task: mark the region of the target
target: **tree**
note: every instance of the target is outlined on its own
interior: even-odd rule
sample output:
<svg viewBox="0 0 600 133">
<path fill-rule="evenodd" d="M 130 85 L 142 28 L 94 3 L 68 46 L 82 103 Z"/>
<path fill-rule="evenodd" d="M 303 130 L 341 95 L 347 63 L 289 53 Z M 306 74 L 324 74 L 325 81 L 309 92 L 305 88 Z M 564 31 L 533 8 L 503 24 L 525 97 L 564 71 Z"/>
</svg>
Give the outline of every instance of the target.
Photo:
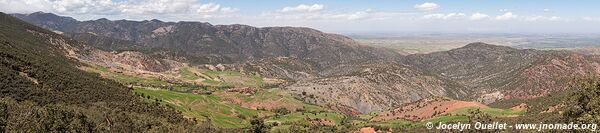
<svg viewBox="0 0 600 133">
<path fill-rule="evenodd" d="M 292 112 L 290 112 L 290 111 L 283 107 L 281 107 L 276 109 L 273 111 L 279 115 L 286 115 Z"/>
<path fill-rule="evenodd" d="M 482 112 L 479 108 L 477 109 L 476 109 L 469 111 L 469 122 L 473 123 L 477 122 L 484 123 L 488 123 L 492 122 L 492 120 L 491 116 L 486 113 Z"/>
<path fill-rule="evenodd" d="M 253 116 L 253 117 L 250 123 L 251 123 L 251 124 L 250 128 L 251 132 L 256 133 L 266 133 L 268 131 L 268 127 L 265 125 L 263 120 L 255 116 Z"/>
<path fill-rule="evenodd" d="M 567 102 L 568 107 L 563 115 L 565 118 L 566 122 L 589 123 L 600 123 L 600 80 L 595 77 L 588 77 L 577 80 L 577 84 L 573 87 L 577 90 L 569 98 Z"/>
</svg>

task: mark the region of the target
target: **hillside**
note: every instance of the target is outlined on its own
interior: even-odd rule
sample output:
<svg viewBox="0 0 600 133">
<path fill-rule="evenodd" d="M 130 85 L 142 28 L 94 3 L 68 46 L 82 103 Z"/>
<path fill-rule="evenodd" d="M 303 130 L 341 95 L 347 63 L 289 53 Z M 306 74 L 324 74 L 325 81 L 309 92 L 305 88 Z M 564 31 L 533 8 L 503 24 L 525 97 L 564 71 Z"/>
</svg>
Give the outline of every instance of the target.
<svg viewBox="0 0 600 133">
<path fill-rule="evenodd" d="M 271 57 L 292 57 L 302 59 L 316 63 L 317 67 L 325 68 L 337 65 L 384 58 L 397 56 L 394 52 L 363 46 L 347 37 L 335 34 L 324 33 L 313 29 L 297 27 L 270 27 L 260 28 L 244 25 L 212 25 L 208 23 L 196 22 L 164 22 L 159 20 L 139 21 L 118 20 L 114 21 L 103 19 L 84 21 L 75 21 L 71 18 L 58 16 L 50 13 L 37 12 L 30 14 L 16 14 L 12 15 L 31 23 L 70 35 L 73 39 L 85 42 L 102 48 L 115 50 L 126 49 L 137 46 L 144 46 L 139 50 L 149 54 L 157 54 L 164 52 L 186 58 L 186 62 L 201 64 L 231 63 L 255 59 Z M 106 38 L 118 39 L 108 42 Z M 129 44 L 129 48 L 118 45 Z"/>
<path fill-rule="evenodd" d="M 72 131 L 103 132 L 121 131 L 126 132 L 147 132 L 188 131 L 192 132 L 199 131 L 216 130 L 209 127 L 196 126 L 196 123 L 185 118 L 178 112 L 164 105 L 145 101 L 141 98 L 132 94 L 130 89 L 114 81 L 102 78 L 96 74 L 89 73 L 76 68 L 82 64 L 73 59 L 70 55 L 85 49 L 85 45 L 49 31 L 29 24 L 3 13 L 0 14 L 0 74 L 3 78 L 0 82 L 0 124 L 0 131 L 39 132 L 61 131 L 66 132 Z"/>
<path fill-rule="evenodd" d="M 362 64 L 356 64 L 360 69 L 356 72 L 338 76 L 325 77 L 304 81 L 300 81 L 287 87 L 301 98 L 308 102 L 321 105 L 330 106 L 334 108 L 348 108 L 358 113 L 349 113 L 351 114 L 366 113 L 385 110 L 398 106 L 402 104 L 433 96 L 442 96 L 460 98 L 466 97 L 470 92 L 450 81 L 447 81 L 409 67 L 389 62 L 371 62 Z"/>
<path fill-rule="evenodd" d="M 292 85 L 285 88 L 294 92 L 296 96 L 308 102 L 336 109 L 350 114 L 365 113 L 377 110 L 383 110 L 404 103 L 431 96 L 465 97 L 466 93 L 462 88 L 449 81 L 441 80 L 436 77 L 398 63 L 393 59 L 401 57 L 399 54 L 381 49 L 363 46 L 347 37 L 339 35 L 324 33 L 313 29 L 293 27 L 271 27 L 259 28 L 243 25 L 212 25 L 207 23 L 193 22 L 163 22 L 158 20 L 144 21 L 128 21 L 124 20 L 112 21 L 104 19 L 85 21 L 68 21 L 70 18 L 47 13 L 38 12 L 30 14 L 13 14 L 15 16 L 32 23 L 58 31 L 79 41 L 85 42 L 98 49 L 117 51 L 116 55 L 104 52 L 92 52 L 89 57 L 80 59 L 111 68 L 116 66 L 123 70 L 145 75 L 149 73 L 155 77 L 170 77 L 161 73 L 171 70 L 176 70 L 184 65 L 179 65 L 175 62 L 188 63 L 192 66 L 210 64 L 224 63 L 226 69 L 273 78 L 282 79 L 288 81 L 285 85 Z M 129 57 L 138 60 L 130 61 L 110 57 L 124 57 L 119 52 L 124 50 L 141 52 L 137 58 Z M 314 95 L 339 89 L 335 92 L 348 92 L 348 94 L 328 93 L 336 95 Z M 347 84 L 346 79 L 359 81 L 353 84 Z M 313 95 L 307 99 L 302 95 Z M 365 97 L 373 97 L 361 101 Z"/>
<path fill-rule="evenodd" d="M 92 63 L 137 75 L 142 75 L 160 78 L 178 79 L 164 74 L 176 71 L 183 67 L 224 64 L 224 69 L 250 75 L 257 75 L 278 80 L 284 80 L 283 87 L 290 91 L 298 98 L 307 102 L 327 107 L 350 114 L 366 113 L 391 109 L 403 104 L 434 96 L 441 96 L 461 100 L 472 100 L 488 104 L 503 100 L 535 98 L 563 90 L 569 85 L 571 77 L 599 74 L 597 57 L 562 51 L 546 51 L 514 48 L 480 43 L 472 43 L 460 48 L 426 54 L 416 54 L 404 56 L 386 50 L 364 46 L 345 36 L 320 32 L 314 29 L 294 27 L 270 27 L 260 28 L 243 25 L 215 25 L 199 22 L 164 22 L 159 20 L 139 21 L 118 20 L 114 21 L 106 19 L 79 21 L 49 13 L 38 12 L 30 14 L 12 14 L 31 23 L 57 31 L 78 41 L 86 42 L 92 47 L 113 52 L 105 52 L 97 50 L 78 58 Z M 203 77 L 195 82 L 203 82 Z"/>
<path fill-rule="evenodd" d="M 139 130 L 162 130 L 163 126 L 181 129 L 191 126 L 195 129 L 215 126 L 226 130 L 255 129 L 275 131 L 299 130 L 312 131 L 338 130 L 345 131 L 349 128 L 373 127 L 398 128 L 405 130 L 420 128 L 427 122 L 468 122 L 471 117 L 482 113 L 499 120 L 514 121 L 524 119 L 528 116 L 556 119 L 563 106 L 559 99 L 564 99 L 576 77 L 600 74 L 600 57 L 568 51 L 520 49 L 483 43 L 470 43 L 463 47 L 424 54 L 401 55 L 392 51 L 364 46 L 345 36 L 326 33 L 313 29 L 297 27 L 267 27 L 261 28 L 244 25 L 215 25 L 199 22 L 165 22 L 158 20 L 137 21 L 104 19 L 81 21 L 48 13 L 37 12 L 30 14 L 12 14 L 18 18 L 50 30 L 44 30 L 6 16 L 8 23 L 3 23 L 8 30 L 3 32 L 3 59 L 8 77 L 17 77 L 9 83 L 21 87 L 37 89 L 2 89 L 10 104 L 33 101 L 38 109 L 64 105 L 91 120 L 92 125 L 103 124 L 106 115 L 91 115 L 90 113 L 101 114 L 115 107 L 127 114 L 134 114 L 126 120 L 153 119 L 157 128 L 139 128 Z M 139 112 L 138 107 L 149 108 L 147 112 Z M 59 90 L 66 87 L 74 86 L 78 89 Z M 202 123 L 198 128 L 191 120 Z M 99 131 L 103 126 L 90 126 Z M 134 101 L 127 104 L 118 104 L 124 101 Z M 125 130 L 133 127 L 118 127 Z M 61 77 L 54 80 L 48 77 Z"/>
<path fill-rule="evenodd" d="M 502 46 L 498 46 L 482 43 L 472 43 L 463 47 L 447 51 L 436 52 L 428 54 L 423 54 L 409 55 L 399 61 L 411 66 L 416 67 L 444 79 L 455 81 L 469 90 L 474 92 L 475 98 L 484 103 L 492 103 L 498 100 L 517 98 L 524 99 L 536 97 L 563 90 L 569 85 L 572 78 L 589 75 L 595 75 L 599 74 L 598 67 L 598 61 L 596 56 L 589 56 L 566 51 L 546 51 L 526 49 L 519 49 Z"/>
</svg>

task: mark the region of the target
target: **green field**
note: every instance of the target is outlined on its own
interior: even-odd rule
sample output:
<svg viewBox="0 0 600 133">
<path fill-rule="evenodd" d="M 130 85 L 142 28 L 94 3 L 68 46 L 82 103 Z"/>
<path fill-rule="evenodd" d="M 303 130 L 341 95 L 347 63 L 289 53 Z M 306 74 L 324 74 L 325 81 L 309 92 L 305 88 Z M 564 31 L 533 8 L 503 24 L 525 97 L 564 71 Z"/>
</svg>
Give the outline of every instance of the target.
<svg viewBox="0 0 600 133">
<path fill-rule="evenodd" d="M 250 126 L 251 119 L 258 117 L 264 120 L 266 124 L 270 124 L 278 123 L 271 130 L 285 130 L 289 128 L 303 128 L 311 125 L 310 119 L 319 119 L 337 125 L 347 124 L 351 123 L 353 128 L 359 128 L 369 126 L 374 126 L 388 128 L 402 128 L 407 129 L 423 127 L 426 123 L 431 122 L 435 123 L 442 122 L 461 122 L 468 121 L 468 117 L 470 110 L 477 109 L 476 107 L 469 107 L 456 110 L 446 115 L 436 117 L 420 121 L 398 120 L 392 120 L 377 122 L 368 121 L 379 113 L 375 112 L 367 114 L 362 114 L 354 117 L 331 111 L 325 108 L 315 105 L 305 103 L 295 98 L 278 88 L 264 89 L 254 94 L 250 95 L 232 92 L 216 89 L 212 95 L 206 94 L 192 94 L 190 90 L 207 90 L 200 86 L 181 84 L 171 84 L 157 79 L 131 76 L 120 73 L 114 72 L 108 68 L 100 66 L 95 66 L 92 71 L 96 73 L 102 73 L 108 78 L 112 79 L 125 84 L 135 84 L 143 87 L 135 87 L 133 91 L 138 95 L 145 97 L 150 102 L 160 102 L 169 106 L 181 112 L 184 116 L 195 118 L 200 121 L 207 121 L 216 126 L 224 128 L 244 128 Z M 193 68 L 180 68 L 174 75 L 185 81 L 196 80 L 202 78 L 207 78 L 202 81 L 203 85 L 214 86 L 261 87 L 264 83 L 262 77 L 253 75 L 245 75 L 238 72 L 228 71 L 197 70 Z M 494 108 L 480 108 L 481 111 L 495 117 L 511 117 L 523 115 L 528 111 L 524 110 L 518 110 Z M 254 103 L 269 104 L 270 109 L 259 108 L 257 109 L 246 108 L 234 103 L 230 102 L 231 99 L 238 99 L 246 103 Z M 299 106 L 303 110 L 293 110 L 288 114 L 278 114 L 272 109 L 279 108 L 298 108 Z M 153 87 L 154 86 L 170 86 L 172 90 L 167 90 Z M 211 80 L 213 79 L 218 79 L 222 81 Z"/>
<path fill-rule="evenodd" d="M 201 78 L 196 75 L 196 74 L 189 70 L 189 68 L 180 68 L 179 70 L 179 74 L 181 77 L 182 78 L 186 80 L 196 80 Z"/>
<path fill-rule="evenodd" d="M 250 119 L 255 116 L 266 116 L 266 121 L 278 121 L 283 122 L 301 120 L 303 117 L 327 119 L 339 124 L 339 123 L 344 116 L 339 113 L 326 112 L 326 109 L 321 107 L 304 103 L 288 95 L 283 94 L 280 89 L 275 88 L 259 92 L 251 96 L 235 93 L 229 95 L 243 100 L 246 102 L 267 102 L 276 99 L 282 99 L 284 104 L 277 105 L 278 107 L 295 106 L 300 106 L 304 108 L 306 112 L 304 116 L 301 112 L 294 112 L 286 115 L 276 116 L 275 113 L 269 110 L 258 110 L 241 107 L 240 105 L 228 102 L 221 97 L 214 95 L 207 95 L 177 92 L 166 90 L 146 89 L 148 88 L 135 87 L 134 92 L 145 97 L 150 97 L 150 100 L 158 100 L 182 112 L 183 116 L 193 117 L 205 122 L 210 119 L 211 123 L 219 127 L 230 128 L 241 128 L 249 126 Z M 307 112 L 324 112 L 313 114 Z M 222 91 L 217 92 L 218 93 L 226 93 Z"/>
<path fill-rule="evenodd" d="M 141 88 L 135 88 L 134 92 L 145 96 L 149 96 L 153 99 L 159 99 L 163 101 L 167 104 L 182 112 L 185 116 L 194 117 L 200 120 L 205 121 L 209 119 L 215 125 L 220 127 L 231 128 L 240 128 L 245 127 L 250 125 L 247 118 L 251 118 L 252 116 L 256 116 L 260 113 L 264 113 L 269 114 L 270 112 L 254 110 L 245 108 L 235 104 L 224 102 L 219 97 L 211 95 L 202 95 L 196 94 L 175 92 L 166 90 L 153 90 Z"/>
<path fill-rule="evenodd" d="M 222 86 L 226 86 L 247 87 L 259 87 L 265 84 L 262 77 L 255 75 L 249 75 L 241 74 L 240 72 L 232 71 L 223 71 L 205 70 L 201 70 L 201 73 L 209 77 L 211 79 L 207 79 L 203 81 L 203 83 L 209 85 Z M 213 80 L 217 78 L 223 80 L 221 81 Z"/>
<path fill-rule="evenodd" d="M 322 119 L 326 119 L 331 121 L 336 124 L 340 124 L 342 120 L 345 116 L 342 114 L 334 112 L 315 113 L 311 113 L 305 112 L 307 113 L 299 112 L 294 112 L 296 113 L 291 113 L 286 115 L 280 116 L 272 117 L 266 120 L 267 123 L 273 122 L 288 123 L 299 121 L 304 121 L 305 118 L 318 119 L 316 118 Z"/>
</svg>

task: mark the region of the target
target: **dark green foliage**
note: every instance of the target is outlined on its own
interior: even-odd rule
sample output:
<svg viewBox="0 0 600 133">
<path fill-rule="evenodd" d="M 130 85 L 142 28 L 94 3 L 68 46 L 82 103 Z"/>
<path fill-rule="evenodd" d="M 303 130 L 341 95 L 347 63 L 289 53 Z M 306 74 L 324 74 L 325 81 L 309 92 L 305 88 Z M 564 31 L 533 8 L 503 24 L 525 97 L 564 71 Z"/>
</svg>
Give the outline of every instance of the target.
<svg viewBox="0 0 600 133">
<path fill-rule="evenodd" d="M 492 121 L 492 117 L 489 115 L 483 112 L 478 109 L 474 109 L 469 111 L 469 122 L 472 123 L 480 122 L 481 123 L 491 123 Z"/>
<path fill-rule="evenodd" d="M 258 118 L 255 116 L 254 116 L 251 121 L 251 125 L 249 129 L 250 129 L 250 132 L 257 133 L 266 133 L 268 131 L 269 127 L 268 127 L 264 124 L 264 120 L 260 118 Z"/>
<path fill-rule="evenodd" d="M 573 90 L 569 89 L 559 92 L 552 93 L 545 96 L 538 97 L 530 99 L 514 99 L 504 100 L 493 103 L 489 105 L 488 106 L 496 108 L 510 108 L 520 104 L 523 103 L 527 104 L 529 106 L 526 113 L 528 115 L 534 115 L 539 114 L 549 108 L 549 107 L 559 105 L 564 103 L 573 92 Z"/>
<path fill-rule="evenodd" d="M 277 108 L 272 111 L 276 113 L 279 115 L 286 115 L 292 112 L 290 112 L 290 111 L 283 107 L 279 107 L 281 108 Z"/>
<path fill-rule="evenodd" d="M 90 132 L 96 128 L 84 114 L 77 112 L 64 105 L 56 105 L 40 107 L 35 105 L 33 102 L 18 102 L 9 98 L 3 98 L 0 103 L 0 107 L 4 109 L 0 113 L 3 113 L 3 125 L 6 126 L 4 130 L 13 131 L 17 131 L 19 130 L 28 132 L 45 131 L 68 131 L 72 132 L 76 131 L 85 132 Z"/>
<path fill-rule="evenodd" d="M 570 96 L 567 102 L 567 109 L 563 115 L 564 115 L 566 122 L 589 123 L 600 123 L 600 80 L 596 77 L 589 77 L 580 79 L 574 89 L 578 90 Z"/>
<path fill-rule="evenodd" d="M 5 127 L 6 127 L 8 120 L 7 122 L 8 116 L 8 105 L 4 104 L 5 103 L 0 103 L 0 131 L 5 131 Z"/>
</svg>

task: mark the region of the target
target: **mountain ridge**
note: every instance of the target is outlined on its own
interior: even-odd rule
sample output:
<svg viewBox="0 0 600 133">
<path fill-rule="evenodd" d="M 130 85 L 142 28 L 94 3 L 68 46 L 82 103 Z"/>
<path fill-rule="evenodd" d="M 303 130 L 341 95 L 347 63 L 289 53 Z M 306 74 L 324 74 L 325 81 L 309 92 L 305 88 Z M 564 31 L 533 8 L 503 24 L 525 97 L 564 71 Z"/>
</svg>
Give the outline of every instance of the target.
<svg viewBox="0 0 600 133">
<path fill-rule="evenodd" d="M 64 27 L 58 27 L 55 30 L 67 33 L 87 33 L 117 39 L 129 41 L 145 47 L 167 49 L 173 52 L 185 53 L 190 60 L 201 64 L 208 63 L 231 63 L 254 58 L 259 58 L 283 56 L 302 58 L 316 62 L 324 67 L 333 66 L 339 64 L 357 62 L 371 59 L 391 57 L 396 56 L 394 52 L 363 46 L 349 38 L 344 36 L 322 32 L 313 29 L 301 27 L 264 27 L 260 28 L 244 25 L 237 24 L 233 25 L 213 25 L 209 23 L 201 22 L 173 22 L 151 21 L 135 21 L 123 20 L 111 21 L 106 19 L 98 20 L 79 21 Z M 59 23 L 64 22 L 60 17 L 54 17 L 58 20 L 48 20 L 44 19 L 45 23 L 41 23 L 34 18 L 41 15 L 32 15 L 14 14 L 24 20 L 40 25 L 48 25 L 46 23 Z M 79 41 L 89 42 L 84 38 L 78 38 L 75 36 L 70 36 Z M 50 13 L 45 13 L 45 15 L 52 16 L 58 16 Z"/>
<path fill-rule="evenodd" d="M 314 29 L 293 27 L 267 27 L 261 28 L 238 24 L 230 25 L 216 25 L 200 22 L 164 22 L 157 20 L 137 21 L 98 19 L 99 20 L 79 21 L 70 26 L 59 29 L 63 34 L 108 50 L 117 51 L 138 51 L 153 58 L 172 59 L 176 61 L 199 65 L 210 64 L 227 64 L 227 69 L 287 80 L 286 88 L 299 98 L 312 103 L 339 109 L 351 114 L 385 110 L 406 103 L 433 96 L 449 97 L 460 100 L 472 100 L 489 104 L 497 101 L 518 98 L 532 98 L 563 90 L 568 85 L 567 78 L 589 74 L 598 74 L 598 60 L 594 57 L 563 51 L 546 51 L 526 49 L 520 49 L 477 42 L 453 50 L 403 56 L 387 50 L 363 46 L 350 38 L 335 34 L 324 33 Z M 582 64 L 575 67 L 568 64 Z M 555 74 L 548 70 L 554 70 Z"/>
</svg>

